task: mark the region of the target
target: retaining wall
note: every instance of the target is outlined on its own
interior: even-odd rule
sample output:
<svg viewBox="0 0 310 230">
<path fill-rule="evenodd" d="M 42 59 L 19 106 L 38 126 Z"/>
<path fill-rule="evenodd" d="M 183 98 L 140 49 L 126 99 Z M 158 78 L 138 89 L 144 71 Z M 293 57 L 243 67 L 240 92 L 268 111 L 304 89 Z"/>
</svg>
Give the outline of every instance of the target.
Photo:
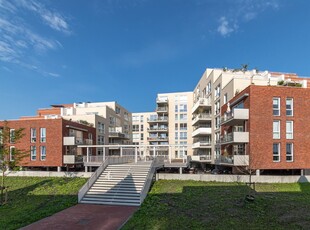
<svg viewBox="0 0 310 230">
<path fill-rule="evenodd" d="M 159 173 L 157 174 L 156 175 L 156 179 L 159 180 L 188 180 L 205 181 L 228 182 L 240 182 L 244 183 L 249 182 L 249 175 L 224 175 L 202 174 L 173 174 L 163 173 Z M 264 183 L 294 183 L 298 182 L 302 183 L 306 182 L 310 182 L 310 176 L 252 176 L 251 180 L 253 181 L 251 182 Z"/>
<path fill-rule="evenodd" d="M 32 177 L 80 177 L 87 178 L 91 177 L 92 173 L 93 172 L 63 172 L 45 171 L 9 171 L 11 172 L 6 172 L 6 175 L 9 176 L 13 176 Z"/>
</svg>

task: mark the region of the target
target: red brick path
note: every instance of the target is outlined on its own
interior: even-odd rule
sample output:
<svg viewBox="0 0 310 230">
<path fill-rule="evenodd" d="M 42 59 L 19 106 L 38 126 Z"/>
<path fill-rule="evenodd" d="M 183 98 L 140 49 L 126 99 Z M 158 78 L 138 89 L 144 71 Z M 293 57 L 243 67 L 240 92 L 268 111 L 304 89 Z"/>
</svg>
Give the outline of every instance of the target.
<svg viewBox="0 0 310 230">
<path fill-rule="evenodd" d="M 97 205 L 79 204 L 74 206 L 57 213 L 51 216 L 36 222 L 21 229 L 24 230 L 42 230 L 40 229 L 49 230 L 73 230 L 71 229 L 78 230 L 86 229 L 99 230 L 115 230 L 120 228 L 133 214 L 139 207 L 119 206 Z"/>
</svg>

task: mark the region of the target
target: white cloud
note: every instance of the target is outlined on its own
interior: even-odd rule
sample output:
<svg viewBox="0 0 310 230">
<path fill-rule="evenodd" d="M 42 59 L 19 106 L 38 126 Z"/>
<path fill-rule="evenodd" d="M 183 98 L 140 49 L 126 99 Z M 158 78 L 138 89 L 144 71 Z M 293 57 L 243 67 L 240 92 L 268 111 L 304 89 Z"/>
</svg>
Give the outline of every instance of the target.
<svg viewBox="0 0 310 230">
<path fill-rule="evenodd" d="M 46 24 L 55 30 L 63 32 L 70 35 L 71 31 L 69 30 L 69 26 L 66 21 L 65 17 L 60 14 L 60 13 L 53 10 L 48 9 L 42 4 L 37 1 L 33 0 L 17 0 L 18 4 L 23 7 L 29 10 L 34 12 L 40 16 Z"/>
<path fill-rule="evenodd" d="M 228 19 L 227 21 L 226 17 L 221 17 L 219 21 L 220 21 L 220 25 L 218 26 L 217 30 L 221 35 L 225 37 L 226 36 L 233 32 L 234 30 L 233 26 L 229 24 Z"/>
<path fill-rule="evenodd" d="M 265 11 L 269 9 L 274 10 L 278 10 L 280 7 L 278 0 L 268 0 L 270 1 L 262 0 L 240 0 L 228 1 L 228 0 L 224 3 L 228 6 L 224 8 L 224 9 L 218 21 L 217 31 L 221 36 L 226 37 L 233 33 L 233 32 L 237 32 L 239 27 L 242 23 L 246 23 L 257 18 L 261 14 Z"/>
</svg>

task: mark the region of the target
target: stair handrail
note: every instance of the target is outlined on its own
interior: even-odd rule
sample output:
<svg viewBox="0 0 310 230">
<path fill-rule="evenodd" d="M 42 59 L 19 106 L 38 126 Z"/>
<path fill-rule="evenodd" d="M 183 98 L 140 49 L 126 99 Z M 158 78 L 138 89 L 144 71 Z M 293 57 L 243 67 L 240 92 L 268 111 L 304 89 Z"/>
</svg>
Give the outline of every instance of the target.
<svg viewBox="0 0 310 230">
<path fill-rule="evenodd" d="M 107 157 L 98 168 L 87 181 L 79 191 L 78 194 L 78 200 L 79 204 L 80 202 L 84 196 L 91 187 L 95 182 L 107 166 L 109 165 L 110 157 Z"/>
<path fill-rule="evenodd" d="M 152 182 L 153 176 L 154 172 L 155 174 L 156 168 L 160 165 L 164 165 L 164 157 L 162 156 L 158 156 L 153 160 L 152 161 L 151 166 L 147 176 L 147 179 L 142 188 L 140 196 L 140 206 L 146 197 L 150 188 Z"/>
</svg>

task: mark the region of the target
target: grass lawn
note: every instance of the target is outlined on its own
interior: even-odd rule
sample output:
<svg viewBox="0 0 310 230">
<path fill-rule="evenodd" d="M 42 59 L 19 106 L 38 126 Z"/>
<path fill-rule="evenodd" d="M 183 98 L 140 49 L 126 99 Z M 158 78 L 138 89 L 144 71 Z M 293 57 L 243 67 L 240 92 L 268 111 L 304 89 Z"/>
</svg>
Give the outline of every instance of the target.
<svg viewBox="0 0 310 230">
<path fill-rule="evenodd" d="M 6 177 L 6 186 L 9 186 L 9 192 L 8 196 L 9 202 L 5 205 L 0 207 L 0 229 L 16 229 L 27 225 L 71 206 L 77 204 L 77 195 L 78 191 L 88 179 L 82 178 L 50 178 L 28 177 Z"/>
<path fill-rule="evenodd" d="M 249 187 L 243 184 L 233 183 L 200 182 L 195 181 L 160 180 L 156 182 L 141 207 L 121 230 L 132 229 L 204 229 L 310 229 L 310 184 L 256 184 L 255 201 L 253 202 L 245 201 L 245 197 L 250 191 Z"/>
</svg>

